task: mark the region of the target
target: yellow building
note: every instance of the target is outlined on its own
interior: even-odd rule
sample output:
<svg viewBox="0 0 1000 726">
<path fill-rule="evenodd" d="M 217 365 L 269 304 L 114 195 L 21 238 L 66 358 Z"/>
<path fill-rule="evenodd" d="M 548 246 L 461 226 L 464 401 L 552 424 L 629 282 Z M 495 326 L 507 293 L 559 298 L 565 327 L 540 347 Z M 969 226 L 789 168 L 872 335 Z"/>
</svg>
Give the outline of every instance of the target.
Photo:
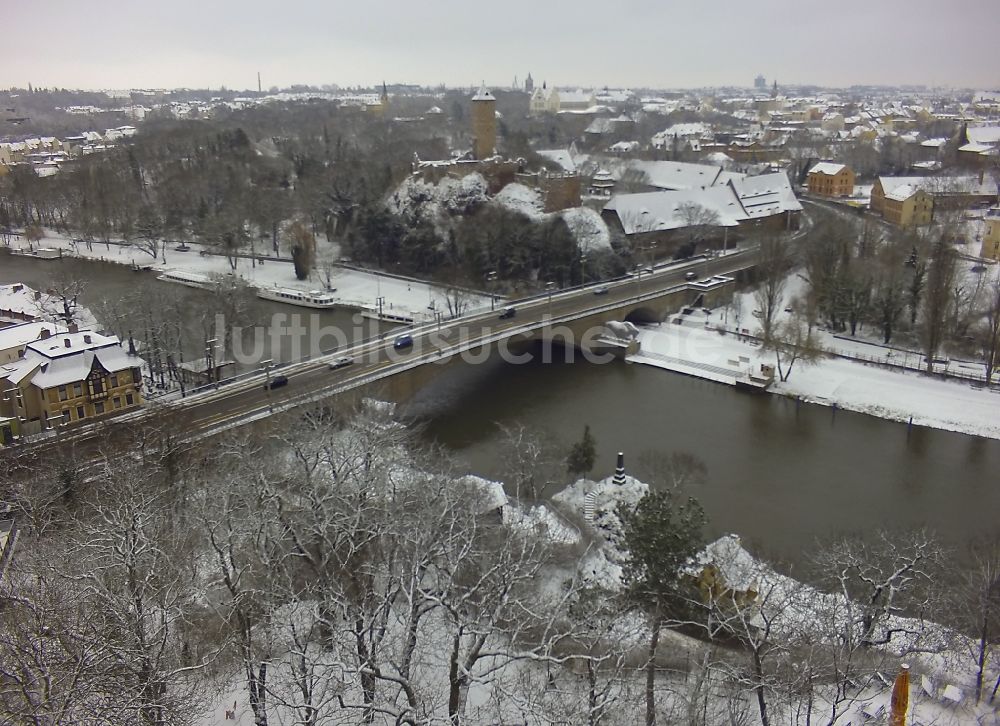
<svg viewBox="0 0 1000 726">
<path fill-rule="evenodd" d="M 807 186 L 811 194 L 832 197 L 850 197 L 853 193 L 855 181 L 855 173 L 846 165 L 828 162 L 819 162 L 808 171 Z"/>
<path fill-rule="evenodd" d="M 995 207 L 988 211 L 986 217 L 986 231 L 982 243 L 980 254 L 981 257 L 1000 261 L 1000 207 Z"/>
<path fill-rule="evenodd" d="M 911 185 L 903 184 L 883 196 L 882 209 L 883 218 L 889 223 L 905 227 L 929 225 L 933 218 L 933 199 L 930 194 Z"/>
<path fill-rule="evenodd" d="M 45 331 L 41 339 L 27 345 L 20 361 L 0 367 L 0 416 L 16 417 L 20 420 L 22 433 L 29 434 L 50 428 L 54 425 L 89 420 L 139 406 L 142 402 L 141 359 L 131 350 L 125 351 L 117 337 L 86 331 L 72 332 L 50 335 Z"/>
</svg>

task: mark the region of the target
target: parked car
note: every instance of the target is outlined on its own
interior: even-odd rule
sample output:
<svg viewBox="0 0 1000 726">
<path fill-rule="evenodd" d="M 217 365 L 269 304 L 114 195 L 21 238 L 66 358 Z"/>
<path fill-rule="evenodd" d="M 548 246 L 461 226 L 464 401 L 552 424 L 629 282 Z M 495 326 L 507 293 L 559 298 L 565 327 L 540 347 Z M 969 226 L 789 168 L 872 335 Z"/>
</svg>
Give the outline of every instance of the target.
<svg viewBox="0 0 1000 726">
<path fill-rule="evenodd" d="M 685 280 L 689 281 L 694 280 L 698 278 L 698 274 L 697 273 L 692 271 L 687 271 L 684 276 Z"/>
<path fill-rule="evenodd" d="M 328 364 L 329 370 L 335 370 L 354 364 L 354 359 L 349 356 L 342 356 L 335 359 Z"/>
<path fill-rule="evenodd" d="M 599 296 L 608 294 L 609 288 L 605 286 L 596 288 L 593 292 L 593 294 Z"/>
<path fill-rule="evenodd" d="M 286 375 L 277 375 L 270 378 L 269 382 L 265 382 L 264 389 L 266 390 L 271 389 L 271 390 L 282 387 L 288 384 L 289 380 Z"/>
<path fill-rule="evenodd" d="M 412 347 L 414 342 L 411 334 L 402 334 L 395 338 L 393 345 L 394 349 L 399 350 L 406 349 Z"/>
<path fill-rule="evenodd" d="M 515 317 L 516 313 L 516 308 L 509 306 L 504 308 L 499 317 L 501 319 L 510 319 Z"/>
</svg>

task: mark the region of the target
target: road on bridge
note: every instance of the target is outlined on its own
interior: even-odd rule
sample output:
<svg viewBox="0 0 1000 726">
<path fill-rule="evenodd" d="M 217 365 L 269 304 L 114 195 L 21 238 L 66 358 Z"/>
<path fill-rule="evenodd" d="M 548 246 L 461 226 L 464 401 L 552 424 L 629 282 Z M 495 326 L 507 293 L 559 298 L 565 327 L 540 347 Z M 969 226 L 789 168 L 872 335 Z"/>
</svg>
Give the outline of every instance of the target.
<svg viewBox="0 0 1000 726">
<path fill-rule="evenodd" d="M 753 250 L 744 250 L 717 257 L 699 258 L 664 265 L 620 279 L 510 302 L 517 315 L 502 320 L 498 311 L 479 312 L 414 328 L 401 328 L 380 338 L 332 351 L 311 360 L 291 363 L 220 385 L 217 389 L 195 393 L 89 426 L 65 430 L 48 439 L 12 447 L 9 451 L 17 455 L 43 454 L 54 447 L 72 444 L 78 453 L 96 451 L 106 437 L 128 435 L 128 430 L 167 414 L 182 423 L 188 438 L 195 439 L 358 387 L 414 367 L 445 360 L 458 353 L 509 337 L 580 317 L 608 308 L 642 299 L 652 299 L 687 282 L 684 276 L 693 271 L 701 281 L 709 276 L 734 272 L 753 266 Z M 413 346 L 397 351 L 393 344 L 397 336 L 406 334 L 413 337 Z M 287 376 L 288 385 L 268 390 L 266 380 L 277 375 Z M 331 370 L 330 360 L 349 355 L 355 363 Z"/>
</svg>

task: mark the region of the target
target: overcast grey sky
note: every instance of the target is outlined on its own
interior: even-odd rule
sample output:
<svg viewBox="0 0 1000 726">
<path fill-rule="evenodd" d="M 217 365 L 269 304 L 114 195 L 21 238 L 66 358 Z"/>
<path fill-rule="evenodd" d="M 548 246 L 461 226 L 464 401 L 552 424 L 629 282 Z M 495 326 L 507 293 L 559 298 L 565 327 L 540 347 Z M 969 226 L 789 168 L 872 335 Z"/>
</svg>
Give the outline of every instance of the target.
<svg viewBox="0 0 1000 726">
<path fill-rule="evenodd" d="M 28 85 L 79 88 L 202 87 L 254 88 L 259 70 L 265 86 L 299 83 L 370 86 L 383 81 L 402 83 L 505 86 L 531 72 L 536 81 L 554 85 L 676 87 L 749 84 L 758 72 L 781 83 L 852 84 L 914 84 L 1000 88 L 1000 0 L 868 0 L 862 3 L 807 0 L 716 0 L 712 2 L 656 0 L 502 0 L 491 3 L 456 0 L 239 0 L 135 0 L 98 4 L 67 0 L 3 0 L 0 4 L 4 40 L 0 47 L 0 87 Z"/>
</svg>

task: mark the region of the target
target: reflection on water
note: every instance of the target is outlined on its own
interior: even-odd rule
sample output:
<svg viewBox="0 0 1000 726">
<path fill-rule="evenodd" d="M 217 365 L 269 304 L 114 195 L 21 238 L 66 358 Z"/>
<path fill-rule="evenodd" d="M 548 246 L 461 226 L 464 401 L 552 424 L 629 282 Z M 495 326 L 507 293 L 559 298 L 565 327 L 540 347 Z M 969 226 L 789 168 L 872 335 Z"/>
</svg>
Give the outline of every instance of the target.
<svg viewBox="0 0 1000 726">
<path fill-rule="evenodd" d="M 778 396 L 741 393 L 732 388 L 639 365 L 617 362 L 611 365 L 565 364 L 514 366 L 493 365 L 452 375 L 431 385 L 408 410 L 426 421 L 426 436 L 451 448 L 472 471 L 502 479 L 497 424 L 521 422 L 552 435 L 565 451 L 588 423 L 600 446 L 595 476 L 613 473 L 615 451 L 625 451 L 627 464 L 645 450 L 693 452 L 708 465 L 708 483 L 696 493 L 710 515 L 712 534 L 734 530 L 763 552 L 794 561 L 819 538 L 880 528 L 934 528 L 953 544 L 998 531 L 1000 442 L 885 421 L 847 411 L 804 404 Z"/>
</svg>

